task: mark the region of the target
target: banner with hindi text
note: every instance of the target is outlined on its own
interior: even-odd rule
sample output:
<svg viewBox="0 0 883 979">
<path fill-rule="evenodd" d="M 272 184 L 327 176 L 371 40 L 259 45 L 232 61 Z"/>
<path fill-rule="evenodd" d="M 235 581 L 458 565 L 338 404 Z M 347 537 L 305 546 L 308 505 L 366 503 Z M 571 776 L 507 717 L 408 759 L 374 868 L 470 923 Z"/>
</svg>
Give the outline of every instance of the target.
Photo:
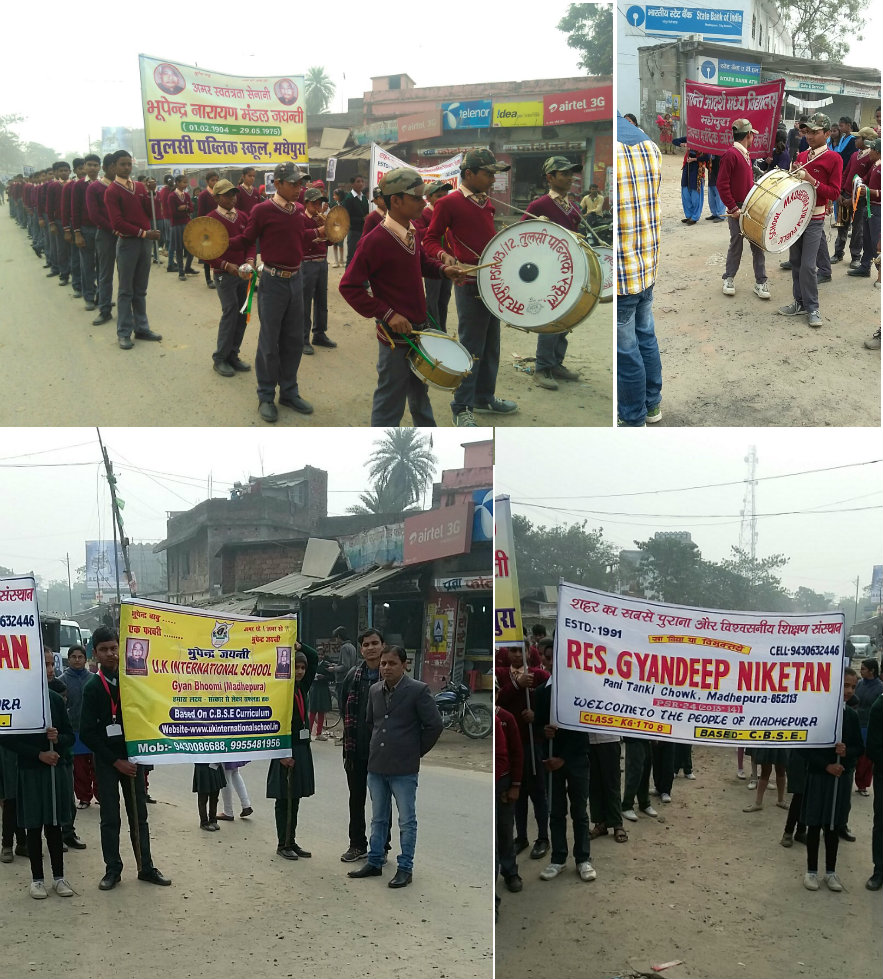
<svg viewBox="0 0 883 979">
<path fill-rule="evenodd" d="M 755 745 L 809 747 L 834 745 L 839 737 L 843 686 L 844 615 L 840 613 L 769 613 L 702 609 L 613 594 L 562 582 L 558 589 L 558 613 L 555 637 L 552 707 L 554 724 L 573 731 L 598 731 L 675 742 L 713 744 L 749 748 Z"/>
<path fill-rule="evenodd" d="M 140 55 L 139 62 L 148 164 L 187 167 L 215 166 L 220 168 L 249 165 L 271 168 L 282 162 L 307 163 L 307 137 L 304 77 L 300 75 L 253 78 L 229 75 Z"/>
<path fill-rule="evenodd" d="M 497 496 L 494 500 L 494 567 L 495 649 L 512 646 L 523 646 L 522 621 L 515 555 L 510 498 L 506 496 Z"/>
<path fill-rule="evenodd" d="M 43 733 L 50 725 L 49 699 L 40 620 L 36 597 L 36 586 L 34 576 L 14 576 L 0 579 L 0 745 L 4 734 L 20 734 Z"/>
<path fill-rule="evenodd" d="M 129 760 L 144 764 L 161 764 L 257 760 L 290 755 L 295 642 L 297 635 L 297 618 L 261 618 L 233 615 L 219 616 L 204 610 L 134 599 L 122 601 L 120 628 L 120 690 Z"/>
<path fill-rule="evenodd" d="M 785 83 L 782 78 L 773 82 L 728 88 L 690 81 L 685 81 L 685 116 L 687 145 L 696 151 L 722 155 L 732 143 L 732 124 L 736 119 L 747 118 L 757 132 L 748 154 L 753 158 L 768 156 L 774 148 Z"/>
<path fill-rule="evenodd" d="M 376 143 L 371 143 L 370 172 L 371 188 L 378 186 L 382 177 L 392 170 L 404 167 L 409 167 L 419 173 L 425 182 L 440 180 L 450 183 L 453 189 L 457 188 L 459 183 L 462 154 L 459 154 L 431 167 L 413 167 L 382 148 Z"/>
</svg>

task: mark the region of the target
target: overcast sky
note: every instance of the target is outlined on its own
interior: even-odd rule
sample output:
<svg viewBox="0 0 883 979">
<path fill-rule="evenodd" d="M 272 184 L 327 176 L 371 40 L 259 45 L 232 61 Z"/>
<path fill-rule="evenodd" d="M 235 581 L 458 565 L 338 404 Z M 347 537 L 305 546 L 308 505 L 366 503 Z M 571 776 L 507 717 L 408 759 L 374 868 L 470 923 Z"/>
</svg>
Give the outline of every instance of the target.
<svg viewBox="0 0 883 979">
<path fill-rule="evenodd" d="M 25 139 L 49 145 L 62 152 L 85 151 L 87 140 L 99 138 L 101 126 L 143 127 L 137 57 L 139 53 L 230 74 L 260 76 L 305 74 L 310 67 L 322 65 L 338 87 L 331 111 L 345 111 L 347 98 L 360 97 L 371 88 L 371 76 L 407 73 L 419 87 L 580 76 L 578 56 L 555 26 L 568 8 L 567 2 L 521 8 L 518 15 L 504 4 L 486 4 L 474 12 L 458 6 L 434 8 L 417 5 L 390 10 L 347 1 L 322 8 L 309 5 L 265 6 L 220 0 L 188 9 L 134 4 L 76 8 L 59 0 L 48 0 L 39 7 L 39 45 L 10 35 L 0 60 L 0 114 L 21 113 L 29 118 L 18 130 Z"/>
<path fill-rule="evenodd" d="M 722 429 L 718 430 L 682 429 L 615 431 L 550 429 L 532 432 L 530 436 L 499 428 L 496 441 L 495 492 L 511 495 L 513 512 L 542 525 L 575 523 L 585 516 L 589 527 L 601 527 L 617 549 L 634 549 L 634 540 L 645 540 L 660 530 L 688 530 L 706 559 L 718 561 L 729 556 L 729 547 L 738 543 L 749 447 L 757 446 L 757 478 L 881 459 L 879 429 Z M 870 583 L 873 564 L 883 564 L 883 465 L 879 463 L 757 483 L 756 513 L 874 507 L 853 512 L 764 517 L 758 520 L 758 556 L 782 553 L 792 558 L 780 575 L 790 591 L 803 586 L 838 596 L 854 594 L 856 575 L 862 587 Z M 601 499 L 604 494 L 622 494 L 665 489 L 681 491 Z M 686 491 L 685 487 L 732 481 L 735 485 Z M 540 507 L 564 508 L 567 513 Z"/>
<path fill-rule="evenodd" d="M 227 498 L 233 483 L 254 476 L 292 471 L 310 465 L 328 471 L 328 514 L 341 515 L 369 488 L 365 464 L 382 432 L 353 429 L 311 429 L 255 433 L 245 429 L 114 429 L 101 430 L 116 475 L 119 495 L 125 502 L 124 527 L 132 542 L 162 540 L 166 535 L 166 510 L 187 510 L 208 497 L 208 475 L 213 481 L 212 497 Z M 85 562 L 85 541 L 113 537 L 108 490 L 95 429 L 4 429 L 0 457 L 0 565 L 22 573 L 33 570 L 47 580 L 66 579 L 65 555 L 69 552 L 72 572 Z M 438 472 L 463 466 L 462 444 L 493 436 L 489 428 L 468 434 L 440 428 L 432 433 Z M 425 505 L 431 506 L 431 489 Z"/>
</svg>

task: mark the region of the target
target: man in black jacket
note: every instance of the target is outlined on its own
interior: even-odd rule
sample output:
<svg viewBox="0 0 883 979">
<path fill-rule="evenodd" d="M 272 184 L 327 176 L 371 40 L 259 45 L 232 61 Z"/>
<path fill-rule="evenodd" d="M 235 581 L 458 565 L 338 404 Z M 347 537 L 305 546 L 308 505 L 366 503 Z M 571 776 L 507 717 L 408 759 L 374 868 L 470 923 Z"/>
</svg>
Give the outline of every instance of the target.
<svg viewBox="0 0 883 979">
<path fill-rule="evenodd" d="M 368 196 L 363 193 L 364 187 L 364 178 L 358 175 L 351 179 L 351 192 L 347 194 L 342 203 L 349 215 L 350 221 L 350 226 L 347 236 L 347 250 L 346 267 L 348 268 L 362 234 L 364 222 L 369 210 Z"/>
<path fill-rule="evenodd" d="M 101 669 L 87 682 L 83 691 L 80 733 L 81 741 L 93 751 L 101 811 L 100 827 L 102 851 L 107 872 L 98 885 L 101 890 L 111 890 L 120 880 L 123 867 L 119 846 L 121 825 L 119 795 L 121 785 L 130 827 L 137 822 L 138 834 L 133 840 L 138 868 L 138 879 L 164 886 L 172 883 L 153 866 L 147 817 L 144 767 L 128 761 L 119 690 L 119 643 L 117 633 L 106 626 L 100 626 L 92 635 L 93 649 Z"/>
</svg>

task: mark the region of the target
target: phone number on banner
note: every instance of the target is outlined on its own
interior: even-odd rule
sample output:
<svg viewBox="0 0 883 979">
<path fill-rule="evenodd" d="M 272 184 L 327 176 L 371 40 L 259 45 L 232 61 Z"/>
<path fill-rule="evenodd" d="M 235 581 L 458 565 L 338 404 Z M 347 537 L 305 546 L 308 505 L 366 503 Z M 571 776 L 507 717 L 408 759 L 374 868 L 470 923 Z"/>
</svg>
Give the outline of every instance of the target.
<svg viewBox="0 0 883 979">
<path fill-rule="evenodd" d="M 137 742 L 129 746 L 134 748 L 137 755 L 175 753 L 228 753 L 249 750 L 273 749 L 290 746 L 290 738 L 276 738 L 222 740 L 214 741 L 157 741 Z"/>
</svg>

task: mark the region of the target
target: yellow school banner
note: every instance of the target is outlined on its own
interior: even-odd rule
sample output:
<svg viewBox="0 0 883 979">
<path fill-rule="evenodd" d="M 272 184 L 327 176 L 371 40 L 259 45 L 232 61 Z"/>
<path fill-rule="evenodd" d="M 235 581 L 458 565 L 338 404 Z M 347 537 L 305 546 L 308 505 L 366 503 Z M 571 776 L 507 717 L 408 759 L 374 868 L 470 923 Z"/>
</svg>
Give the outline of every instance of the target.
<svg viewBox="0 0 883 979">
<path fill-rule="evenodd" d="M 495 102 L 493 106 L 493 114 L 492 127 L 512 127 L 543 126 L 543 101 L 532 101 L 530 102 Z"/>
<path fill-rule="evenodd" d="M 281 162 L 308 162 L 304 79 L 302 75 L 253 78 L 227 75 L 139 54 L 139 64 L 148 164 L 187 167 L 221 167 L 252 165 L 270 168 Z"/>
<path fill-rule="evenodd" d="M 169 764 L 185 762 L 249 761 L 290 755 L 294 649 L 298 625 L 295 617 L 271 619 L 240 616 L 217 616 L 209 611 L 135 599 L 122 601 L 120 628 L 120 690 L 129 760 L 144 764 Z"/>
<path fill-rule="evenodd" d="M 523 646 L 523 633 L 516 565 L 510 503 L 509 496 L 496 496 L 494 503 L 495 530 L 494 543 L 494 555 L 495 649 L 511 646 Z"/>
</svg>

